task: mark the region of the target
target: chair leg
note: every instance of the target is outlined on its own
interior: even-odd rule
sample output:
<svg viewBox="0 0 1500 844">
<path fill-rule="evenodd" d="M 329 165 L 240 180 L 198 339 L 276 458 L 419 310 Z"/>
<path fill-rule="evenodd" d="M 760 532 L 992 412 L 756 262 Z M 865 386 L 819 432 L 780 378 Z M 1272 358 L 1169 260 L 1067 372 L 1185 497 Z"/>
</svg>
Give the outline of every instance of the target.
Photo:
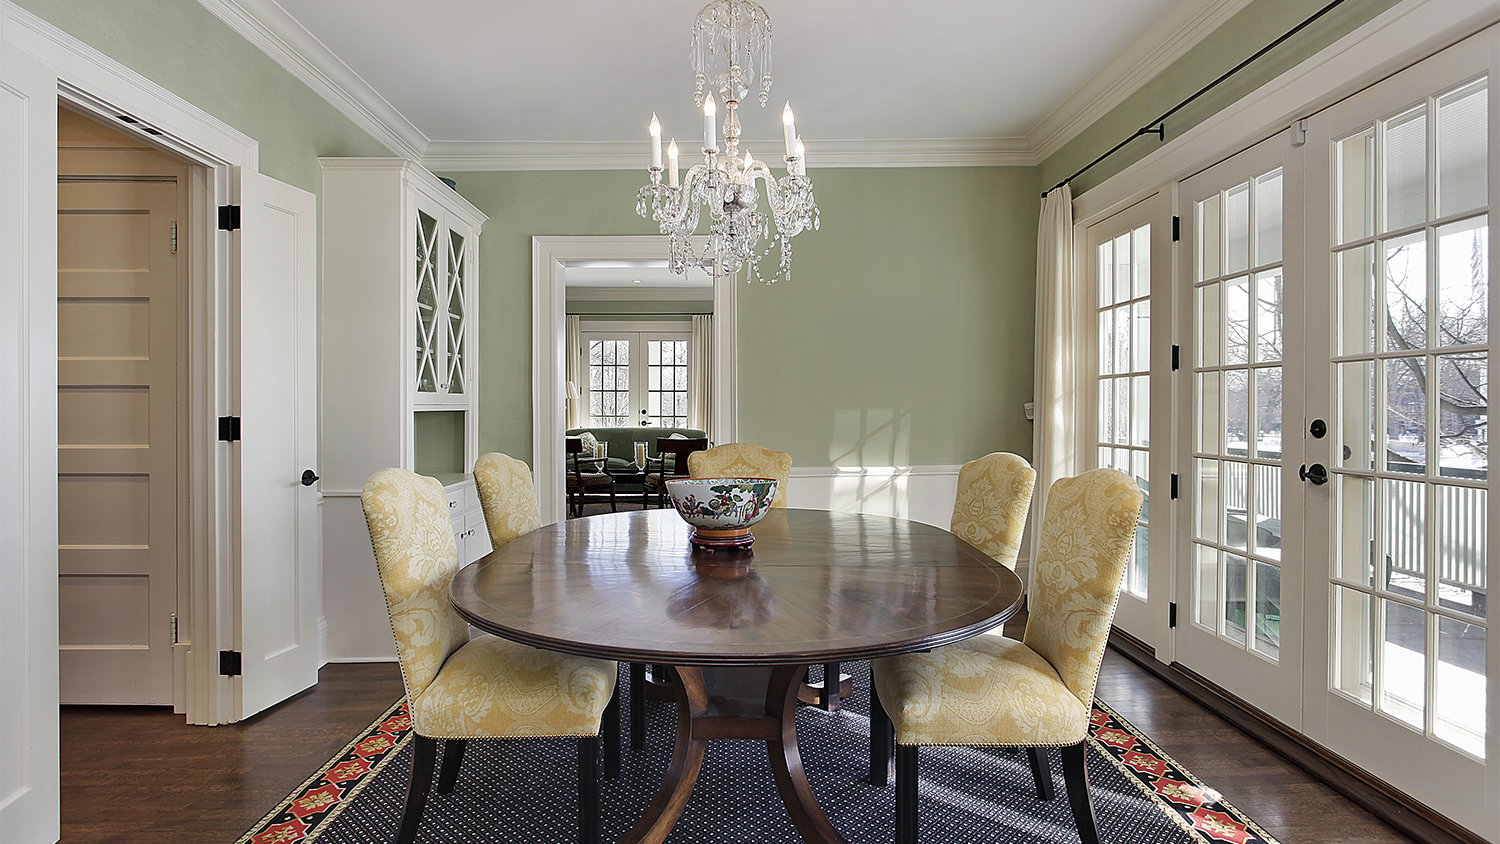
<svg viewBox="0 0 1500 844">
<path fill-rule="evenodd" d="M 645 701 L 646 667 L 644 663 L 629 663 L 630 705 L 630 747 L 638 751 L 644 749 L 646 718 Z"/>
<path fill-rule="evenodd" d="M 1099 838 L 1089 792 L 1086 767 L 1087 741 L 1061 748 L 1063 772 L 1071 809 L 1077 825 L 1082 844 L 1099 844 Z"/>
<path fill-rule="evenodd" d="M 620 689 L 618 683 L 603 713 L 602 720 L 602 743 L 603 776 L 608 779 L 618 779 L 620 771 Z"/>
<path fill-rule="evenodd" d="M 891 753 L 894 736 L 893 726 L 888 714 L 880 701 L 872 681 L 870 689 L 870 754 L 868 780 L 869 784 L 883 788 L 888 784 L 891 771 Z"/>
<path fill-rule="evenodd" d="M 896 844 L 916 844 L 918 839 L 917 828 L 918 790 L 917 786 L 918 772 L 918 747 L 914 745 L 896 745 Z"/>
<path fill-rule="evenodd" d="M 618 507 L 616 493 L 613 485 L 611 485 L 609 493 L 610 499 L 611 512 L 618 512 Z"/>
<path fill-rule="evenodd" d="M 396 844 L 410 844 L 415 841 L 431 783 L 436 759 L 437 740 L 418 735 L 413 738 L 413 752 L 411 772 L 401 821 L 395 840 Z"/>
<path fill-rule="evenodd" d="M 597 773 L 599 762 L 599 740 L 597 736 L 582 737 L 577 740 L 579 838 L 580 844 L 599 844 L 599 789 Z"/>
<path fill-rule="evenodd" d="M 838 711 L 840 707 L 839 695 L 841 674 L 841 666 L 839 662 L 824 663 L 824 684 L 822 704 L 822 708 L 827 711 L 834 712 Z"/>
<path fill-rule="evenodd" d="M 1045 751 L 1043 748 L 1027 747 L 1026 751 L 1034 781 L 1038 799 L 1044 801 L 1050 801 L 1055 797 L 1049 762 L 1043 755 Z"/>
<path fill-rule="evenodd" d="M 459 739 L 448 739 L 443 742 L 443 762 L 439 772 L 436 790 L 440 794 L 448 794 L 452 792 L 458 776 L 467 744 L 467 740 Z"/>
</svg>

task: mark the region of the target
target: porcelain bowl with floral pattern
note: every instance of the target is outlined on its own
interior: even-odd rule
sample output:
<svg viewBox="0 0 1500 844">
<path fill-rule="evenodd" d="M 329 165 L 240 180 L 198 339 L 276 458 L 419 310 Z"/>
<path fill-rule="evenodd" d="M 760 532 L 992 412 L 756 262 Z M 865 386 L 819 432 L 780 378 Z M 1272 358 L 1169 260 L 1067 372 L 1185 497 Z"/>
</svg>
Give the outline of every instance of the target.
<svg viewBox="0 0 1500 844">
<path fill-rule="evenodd" d="M 777 480 L 768 478 L 687 478 L 666 480 L 667 492 L 677 512 L 693 529 L 692 541 L 694 545 L 709 548 L 728 548 L 748 546 L 754 541 L 749 529 L 766 515 L 777 492 Z"/>
</svg>

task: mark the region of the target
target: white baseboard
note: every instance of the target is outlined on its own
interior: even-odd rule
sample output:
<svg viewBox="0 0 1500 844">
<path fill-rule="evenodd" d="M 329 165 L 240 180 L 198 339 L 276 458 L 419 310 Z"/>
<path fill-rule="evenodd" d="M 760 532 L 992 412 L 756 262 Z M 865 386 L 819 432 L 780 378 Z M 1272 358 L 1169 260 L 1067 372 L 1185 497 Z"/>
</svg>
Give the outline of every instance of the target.
<svg viewBox="0 0 1500 844">
<path fill-rule="evenodd" d="M 331 658 L 327 660 L 327 664 L 352 664 L 375 663 L 393 663 L 397 661 L 396 656 L 369 656 L 365 657 L 357 656 L 347 656 L 343 657 Z"/>
</svg>

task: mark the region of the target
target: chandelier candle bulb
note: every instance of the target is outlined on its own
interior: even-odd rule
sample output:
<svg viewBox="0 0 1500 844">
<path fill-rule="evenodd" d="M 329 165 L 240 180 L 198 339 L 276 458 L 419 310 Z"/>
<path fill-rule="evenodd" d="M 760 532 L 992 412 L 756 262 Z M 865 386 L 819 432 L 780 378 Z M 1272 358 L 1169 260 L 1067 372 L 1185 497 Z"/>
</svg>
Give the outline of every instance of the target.
<svg viewBox="0 0 1500 844">
<path fill-rule="evenodd" d="M 786 149 L 786 155 L 791 156 L 795 154 L 797 136 L 795 130 L 793 112 L 788 101 L 785 105 L 782 115 L 782 119 L 784 127 L 784 137 Z"/>
<path fill-rule="evenodd" d="M 662 164 L 661 127 L 657 115 L 653 113 L 649 126 L 649 130 L 651 141 L 651 168 L 660 171 Z"/>
<path fill-rule="evenodd" d="M 704 137 L 703 142 L 705 151 L 713 152 L 717 151 L 716 113 L 717 109 L 715 99 L 711 92 L 705 99 L 703 108 L 704 122 Z"/>
<path fill-rule="evenodd" d="M 669 165 L 669 187 L 677 187 L 679 184 L 679 150 L 673 137 L 668 145 L 667 154 Z"/>
</svg>

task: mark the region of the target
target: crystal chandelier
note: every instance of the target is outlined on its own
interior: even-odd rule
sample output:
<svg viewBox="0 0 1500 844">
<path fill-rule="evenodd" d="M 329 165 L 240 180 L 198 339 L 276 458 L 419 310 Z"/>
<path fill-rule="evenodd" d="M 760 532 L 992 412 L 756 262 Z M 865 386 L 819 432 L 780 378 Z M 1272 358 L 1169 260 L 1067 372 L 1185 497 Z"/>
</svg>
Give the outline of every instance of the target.
<svg viewBox="0 0 1500 844">
<path fill-rule="evenodd" d="M 636 212 L 659 223 L 660 231 L 670 237 L 669 268 L 679 275 L 696 266 L 719 278 L 747 267 L 752 278 L 768 284 L 791 278 L 791 239 L 806 229 L 818 229 L 820 221 L 806 169 L 805 147 L 796 132 L 790 103 L 782 110 L 786 175 L 776 179 L 768 165 L 740 149 L 739 106 L 758 79 L 760 106 L 766 106 L 772 82 L 770 56 L 772 30 L 768 13 L 753 0 L 714 0 L 699 12 L 693 26 L 692 62 L 695 74 L 695 102 L 703 111 L 703 159 L 679 179 L 678 148 L 674 137 L 667 149 L 667 177 L 663 185 L 661 126 L 654 113 L 650 125 L 651 158 L 650 183 L 639 189 Z M 692 242 L 705 208 L 709 217 L 708 243 L 700 252 Z M 726 109 L 723 145 L 719 144 L 716 126 L 718 104 L 711 88 L 715 88 Z M 775 247 L 780 255 L 775 273 L 764 275 L 760 263 Z M 764 183 L 770 214 L 761 211 L 757 179 Z"/>
</svg>

